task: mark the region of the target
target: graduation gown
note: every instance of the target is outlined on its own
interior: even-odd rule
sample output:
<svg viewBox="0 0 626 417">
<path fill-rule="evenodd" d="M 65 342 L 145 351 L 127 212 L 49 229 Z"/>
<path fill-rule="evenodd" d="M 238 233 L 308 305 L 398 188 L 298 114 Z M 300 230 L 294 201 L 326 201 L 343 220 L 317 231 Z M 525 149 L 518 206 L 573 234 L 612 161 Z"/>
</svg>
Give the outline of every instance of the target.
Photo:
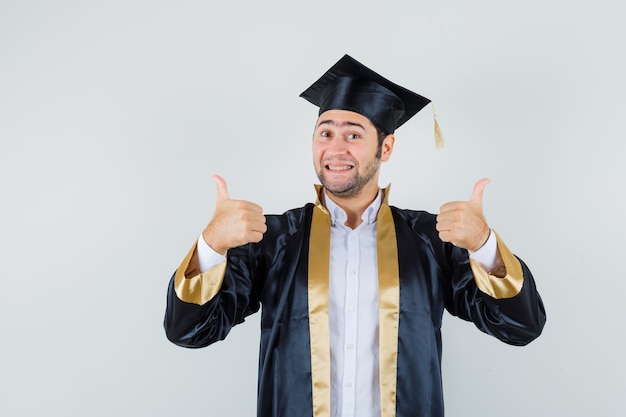
<svg viewBox="0 0 626 417">
<path fill-rule="evenodd" d="M 202 274 L 198 270 L 194 246 L 170 281 L 164 325 L 168 339 L 178 345 L 192 348 L 203 347 L 226 337 L 231 329 L 262 306 L 258 385 L 258 417 L 330 417 L 330 355 L 328 309 L 328 281 L 330 252 L 330 216 L 319 202 L 281 214 L 266 216 L 268 229 L 261 242 L 228 250 L 227 261 Z M 379 291 L 379 373 L 382 417 L 443 417 L 443 395 L 441 375 L 441 326 L 444 308 L 457 317 L 473 322 L 480 330 L 512 345 L 526 345 L 541 333 L 545 320 L 545 311 L 531 274 L 526 265 L 512 254 L 498 237 L 498 247 L 507 269 L 506 278 L 492 277 L 469 259 L 467 251 L 441 241 L 435 228 L 436 216 L 422 211 L 404 210 L 389 206 L 385 197 L 377 218 L 377 248 Z"/>
</svg>

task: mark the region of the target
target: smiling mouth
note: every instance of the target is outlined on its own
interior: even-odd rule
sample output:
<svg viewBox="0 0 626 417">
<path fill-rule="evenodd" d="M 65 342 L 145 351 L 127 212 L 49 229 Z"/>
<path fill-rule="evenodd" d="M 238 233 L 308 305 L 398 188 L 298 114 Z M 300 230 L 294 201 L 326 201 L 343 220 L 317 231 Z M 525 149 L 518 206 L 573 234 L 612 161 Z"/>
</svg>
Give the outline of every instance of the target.
<svg viewBox="0 0 626 417">
<path fill-rule="evenodd" d="M 338 172 L 351 170 L 354 167 L 350 165 L 326 165 L 326 169 L 327 169 L 330 171 Z"/>
</svg>

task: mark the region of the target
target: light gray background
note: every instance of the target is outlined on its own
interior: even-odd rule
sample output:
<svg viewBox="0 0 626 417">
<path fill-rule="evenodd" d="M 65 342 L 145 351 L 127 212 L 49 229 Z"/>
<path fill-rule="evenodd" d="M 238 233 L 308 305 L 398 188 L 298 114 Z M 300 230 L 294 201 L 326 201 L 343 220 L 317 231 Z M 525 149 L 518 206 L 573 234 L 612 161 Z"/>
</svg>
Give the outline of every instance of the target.
<svg viewBox="0 0 626 417">
<path fill-rule="evenodd" d="M 626 288 L 623 264 L 626 82 L 624 7 L 620 1 L 247 1 L 0 1 L 0 9 L 0 411 L 1 416 L 253 416 L 255 408 L 258 314 L 233 330 L 227 341 L 201 350 L 180 349 L 166 340 L 162 327 L 167 280 L 212 215 L 215 199 L 214 172 L 226 177 L 232 197 L 255 201 L 274 214 L 313 200 L 310 140 L 317 109 L 297 96 L 346 52 L 402 85 L 433 99 L 447 143 L 444 151 L 434 149 L 430 106 L 398 131 L 394 156 L 383 168 L 381 185 L 393 182 L 391 202 L 400 207 L 436 210 L 447 201 L 469 198 L 475 180 L 490 176 L 484 203 L 488 221 L 533 270 L 549 314 L 543 336 L 526 348 L 509 347 L 477 331 L 471 324 L 446 316 L 444 331 L 444 382 L 448 416 L 622 416 L 625 381 L 623 292 Z"/>
</svg>

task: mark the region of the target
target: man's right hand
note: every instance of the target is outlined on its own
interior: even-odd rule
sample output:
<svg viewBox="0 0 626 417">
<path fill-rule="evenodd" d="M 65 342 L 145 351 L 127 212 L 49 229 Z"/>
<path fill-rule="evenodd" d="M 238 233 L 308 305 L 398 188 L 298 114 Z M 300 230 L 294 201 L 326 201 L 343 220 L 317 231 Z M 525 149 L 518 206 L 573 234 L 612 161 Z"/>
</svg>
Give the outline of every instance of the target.
<svg viewBox="0 0 626 417">
<path fill-rule="evenodd" d="M 254 203 L 247 201 L 230 199 L 227 189 L 226 181 L 218 175 L 213 176 L 217 186 L 217 204 L 213 217 L 203 232 L 203 238 L 212 249 L 221 254 L 225 254 L 227 250 L 248 243 L 261 241 L 267 229 L 266 220 L 261 207 Z"/>
</svg>

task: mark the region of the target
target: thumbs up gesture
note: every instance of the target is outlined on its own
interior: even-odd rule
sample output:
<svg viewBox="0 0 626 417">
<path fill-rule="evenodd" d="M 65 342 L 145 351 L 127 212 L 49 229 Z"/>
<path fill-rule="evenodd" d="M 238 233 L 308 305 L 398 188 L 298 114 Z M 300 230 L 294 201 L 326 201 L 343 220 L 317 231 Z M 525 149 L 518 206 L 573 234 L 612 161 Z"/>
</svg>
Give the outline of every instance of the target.
<svg viewBox="0 0 626 417">
<path fill-rule="evenodd" d="M 258 205 L 248 201 L 231 199 L 228 192 L 226 181 L 218 175 L 214 175 L 214 179 L 217 185 L 217 199 L 216 208 L 213 217 L 203 232 L 203 238 L 212 249 L 221 254 L 225 254 L 228 249 L 249 243 L 261 241 L 263 236 L 267 229 L 265 217 L 262 208 Z"/>
<path fill-rule="evenodd" d="M 490 234 L 490 229 L 485 220 L 483 214 L 482 201 L 484 188 L 490 181 L 487 177 L 478 181 L 475 185 L 469 201 L 459 201 L 447 203 L 441 206 L 439 215 L 437 217 L 437 223 L 436 228 L 442 241 L 451 243 L 458 247 L 474 251 L 480 249 L 488 239 Z"/>
</svg>

